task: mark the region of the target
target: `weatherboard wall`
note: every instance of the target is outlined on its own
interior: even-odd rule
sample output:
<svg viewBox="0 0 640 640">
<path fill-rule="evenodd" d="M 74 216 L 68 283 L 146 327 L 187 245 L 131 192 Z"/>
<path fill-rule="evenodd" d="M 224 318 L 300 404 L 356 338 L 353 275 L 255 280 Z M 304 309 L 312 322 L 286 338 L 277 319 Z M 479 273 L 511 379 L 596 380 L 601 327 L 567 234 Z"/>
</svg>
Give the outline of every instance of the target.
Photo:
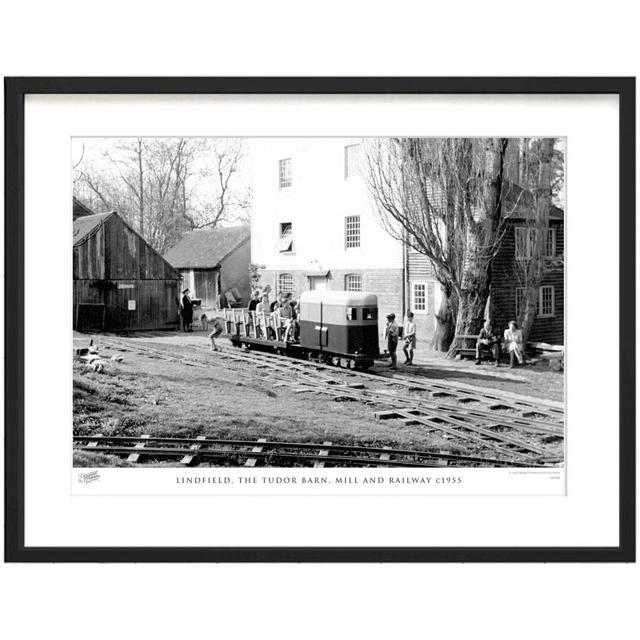
<svg viewBox="0 0 640 640">
<path fill-rule="evenodd" d="M 139 234 L 134 231 L 115 213 L 104 220 L 73 247 L 74 304 L 74 328 L 78 328 L 78 304 L 104 304 L 104 329 L 108 331 L 119 331 L 161 329 L 175 327 L 177 322 L 180 276 Z"/>
</svg>

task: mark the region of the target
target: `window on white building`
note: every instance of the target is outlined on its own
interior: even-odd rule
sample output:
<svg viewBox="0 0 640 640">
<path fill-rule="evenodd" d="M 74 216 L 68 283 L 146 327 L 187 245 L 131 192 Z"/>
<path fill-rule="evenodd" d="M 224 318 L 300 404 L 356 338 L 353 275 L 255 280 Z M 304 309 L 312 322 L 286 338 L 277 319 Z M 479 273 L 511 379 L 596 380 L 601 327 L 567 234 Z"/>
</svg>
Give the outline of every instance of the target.
<svg viewBox="0 0 640 640">
<path fill-rule="evenodd" d="M 345 146 L 345 165 L 344 170 L 345 174 L 345 178 L 348 178 L 359 175 L 360 149 L 360 145 L 357 144 Z"/>
<path fill-rule="evenodd" d="M 284 222 L 280 223 L 278 249 L 279 253 L 289 253 L 293 252 L 293 245 L 292 222 Z"/>
<path fill-rule="evenodd" d="M 362 276 L 359 274 L 347 274 L 345 277 L 345 291 L 353 291 L 357 292 L 362 291 Z"/>
<path fill-rule="evenodd" d="M 292 273 L 280 273 L 278 277 L 278 291 L 282 293 L 295 293 L 295 289 L 293 277 Z"/>
<path fill-rule="evenodd" d="M 553 317 L 555 314 L 555 291 L 553 285 L 541 286 L 539 292 L 538 317 Z"/>
<path fill-rule="evenodd" d="M 292 163 L 291 158 L 287 158 L 279 160 L 279 184 L 280 188 L 287 188 L 292 186 Z"/>
<path fill-rule="evenodd" d="M 345 219 L 345 249 L 360 247 L 360 216 L 347 216 Z"/>
<path fill-rule="evenodd" d="M 428 309 L 427 300 L 427 284 L 423 282 L 413 282 L 411 289 L 412 299 L 411 310 L 415 313 L 427 313 Z"/>
</svg>

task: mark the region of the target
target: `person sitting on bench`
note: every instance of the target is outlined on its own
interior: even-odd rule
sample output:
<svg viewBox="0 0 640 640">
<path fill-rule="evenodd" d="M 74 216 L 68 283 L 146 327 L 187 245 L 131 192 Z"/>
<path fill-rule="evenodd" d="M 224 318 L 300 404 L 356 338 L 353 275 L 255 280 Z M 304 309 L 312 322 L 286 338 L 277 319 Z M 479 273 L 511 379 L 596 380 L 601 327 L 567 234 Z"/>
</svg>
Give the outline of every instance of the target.
<svg viewBox="0 0 640 640">
<path fill-rule="evenodd" d="M 517 326 L 516 322 L 512 320 L 509 323 L 509 328 L 504 333 L 504 339 L 510 359 L 510 368 L 514 368 L 516 361 L 520 365 L 524 363 L 523 333 Z"/>
<path fill-rule="evenodd" d="M 481 355 L 483 351 L 488 351 L 492 353 L 496 368 L 499 364 L 500 350 L 500 337 L 494 333 L 490 320 L 486 320 L 479 334 L 476 345 L 476 365 L 481 364 Z"/>
</svg>

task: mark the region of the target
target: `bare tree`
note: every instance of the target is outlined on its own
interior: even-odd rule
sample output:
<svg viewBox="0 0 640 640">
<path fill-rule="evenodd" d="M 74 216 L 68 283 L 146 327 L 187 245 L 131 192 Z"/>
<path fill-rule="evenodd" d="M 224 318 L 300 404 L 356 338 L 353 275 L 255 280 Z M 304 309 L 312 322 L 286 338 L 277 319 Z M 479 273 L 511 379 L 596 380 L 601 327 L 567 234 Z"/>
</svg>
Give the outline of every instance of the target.
<svg viewBox="0 0 640 640">
<path fill-rule="evenodd" d="M 239 171 L 246 156 L 245 146 L 240 139 L 219 139 L 210 143 L 208 151 L 208 170 L 202 174 L 210 183 L 211 189 L 209 198 L 195 206 L 192 212 L 188 213 L 185 208 L 183 214 L 190 224 L 192 229 L 214 228 L 221 221 L 242 219 L 250 205 L 251 193 L 248 187 L 239 187 L 236 182 Z"/>
<path fill-rule="evenodd" d="M 408 139 L 379 140 L 365 141 L 365 177 L 384 228 L 394 237 L 429 258 L 443 293 L 441 307 L 436 316 L 438 325 L 434 341 L 435 347 L 454 355 L 457 347 L 455 335 L 478 333 L 484 318 L 490 283 L 490 267 L 504 234 L 503 197 L 503 179 L 507 138 L 469 139 L 463 138 L 423 139 Z"/>
<path fill-rule="evenodd" d="M 145 197 L 144 180 L 145 176 L 144 165 L 149 148 L 143 142 L 143 138 L 138 138 L 133 141 L 121 143 L 120 148 L 122 155 L 116 160 L 111 160 L 116 168 L 122 180 L 128 188 L 132 197 L 136 204 L 138 223 L 138 228 L 141 235 L 144 235 L 145 227 Z"/>
<path fill-rule="evenodd" d="M 103 209 L 115 209 L 159 251 L 164 252 L 174 244 L 187 232 L 194 229 L 215 228 L 218 224 L 242 219 L 250 205 L 250 191 L 238 178 L 244 158 L 244 147 L 242 141 L 234 139 L 139 138 L 122 140 L 114 145 L 112 141 L 98 161 L 88 162 L 81 160 L 75 166 L 74 191 L 83 200 L 83 191 Z"/>
</svg>

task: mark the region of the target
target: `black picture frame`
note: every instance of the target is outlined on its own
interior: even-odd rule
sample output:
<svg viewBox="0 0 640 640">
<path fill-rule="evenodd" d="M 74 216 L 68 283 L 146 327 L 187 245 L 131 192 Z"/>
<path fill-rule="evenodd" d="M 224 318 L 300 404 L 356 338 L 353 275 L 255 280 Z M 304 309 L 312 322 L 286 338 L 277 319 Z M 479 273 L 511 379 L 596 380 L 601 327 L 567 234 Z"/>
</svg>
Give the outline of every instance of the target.
<svg viewBox="0 0 640 640">
<path fill-rule="evenodd" d="M 635 298 L 635 77 L 256 77 L 5 77 L 5 489 L 5 560 L 9 562 L 635 562 Z M 625 336 L 625 349 L 620 351 L 619 545 L 610 547 L 217 547 L 26 547 L 24 540 L 24 288 L 25 233 L 24 228 L 24 103 L 27 94 L 616 94 L 619 98 L 620 280 L 620 334 Z"/>
</svg>

